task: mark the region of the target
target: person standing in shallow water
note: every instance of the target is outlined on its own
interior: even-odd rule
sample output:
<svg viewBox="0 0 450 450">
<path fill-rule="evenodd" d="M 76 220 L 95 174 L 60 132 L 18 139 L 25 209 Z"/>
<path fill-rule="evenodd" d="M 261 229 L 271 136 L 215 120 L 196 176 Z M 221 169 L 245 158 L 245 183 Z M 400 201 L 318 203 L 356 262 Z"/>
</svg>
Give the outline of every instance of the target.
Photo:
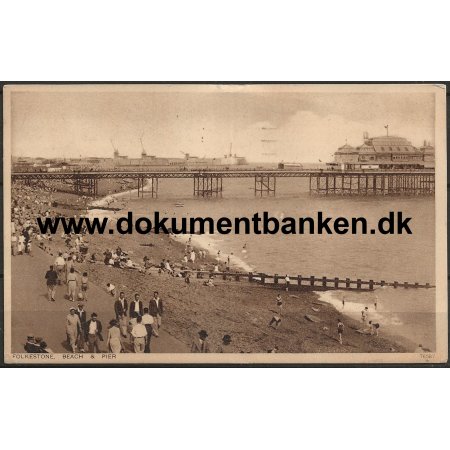
<svg viewBox="0 0 450 450">
<path fill-rule="evenodd" d="M 361 319 L 363 323 L 363 325 L 365 325 L 368 318 L 368 307 L 366 306 L 361 312 Z"/>
<path fill-rule="evenodd" d="M 288 275 L 286 274 L 285 280 L 286 290 L 287 291 L 289 291 L 290 281 L 290 279 Z"/>
<path fill-rule="evenodd" d="M 343 344 L 343 340 L 342 338 L 344 330 L 344 325 L 340 318 L 339 320 L 338 318 L 337 329 L 339 339 L 339 343 L 342 345 Z"/>
</svg>

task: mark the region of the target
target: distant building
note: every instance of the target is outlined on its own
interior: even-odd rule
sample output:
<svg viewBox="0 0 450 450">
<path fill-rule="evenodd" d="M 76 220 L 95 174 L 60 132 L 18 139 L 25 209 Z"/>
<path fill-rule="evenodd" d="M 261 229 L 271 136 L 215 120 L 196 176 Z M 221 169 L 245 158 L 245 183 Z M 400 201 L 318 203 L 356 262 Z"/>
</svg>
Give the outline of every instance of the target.
<svg viewBox="0 0 450 450">
<path fill-rule="evenodd" d="M 406 138 L 395 136 L 384 136 L 369 138 L 368 133 L 364 133 L 364 143 L 358 147 L 354 147 L 346 143 L 336 151 L 334 155 L 335 163 L 340 165 L 342 169 L 362 169 L 366 168 L 381 169 L 410 169 L 431 168 L 435 168 L 435 148 L 428 142 L 424 141 L 423 146 L 419 148 L 415 147 Z"/>
<path fill-rule="evenodd" d="M 246 165 L 247 162 L 245 157 L 230 154 L 226 155 L 222 158 L 208 157 L 197 157 L 185 152 L 183 158 L 158 157 L 153 155 L 147 155 L 144 149 L 141 154 L 141 158 L 129 158 L 128 156 L 120 155 L 118 150 L 115 148 L 113 162 L 115 166 L 174 166 L 196 168 L 201 168 L 219 166 L 227 166 Z"/>
</svg>

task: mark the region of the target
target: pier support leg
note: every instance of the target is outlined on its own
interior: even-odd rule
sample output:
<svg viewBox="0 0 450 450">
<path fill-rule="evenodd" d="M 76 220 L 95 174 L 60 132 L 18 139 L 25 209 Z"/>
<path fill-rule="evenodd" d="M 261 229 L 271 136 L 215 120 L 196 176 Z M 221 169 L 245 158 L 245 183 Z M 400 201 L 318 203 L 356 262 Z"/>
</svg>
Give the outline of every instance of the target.
<svg viewBox="0 0 450 450">
<path fill-rule="evenodd" d="M 215 196 L 217 197 L 222 195 L 223 187 L 223 176 L 204 174 L 202 175 L 194 176 L 194 196 L 209 197 Z"/>
<path fill-rule="evenodd" d="M 268 175 L 255 175 L 255 185 L 254 190 L 255 196 L 259 195 L 261 197 L 264 195 L 271 196 L 275 196 L 276 188 L 276 177 Z"/>
</svg>

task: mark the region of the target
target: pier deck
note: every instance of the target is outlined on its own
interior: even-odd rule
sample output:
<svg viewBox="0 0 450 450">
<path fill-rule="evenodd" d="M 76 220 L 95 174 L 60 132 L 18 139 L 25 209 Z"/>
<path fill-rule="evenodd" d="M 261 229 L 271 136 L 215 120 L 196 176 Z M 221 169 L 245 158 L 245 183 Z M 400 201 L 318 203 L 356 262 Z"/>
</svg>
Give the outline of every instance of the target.
<svg viewBox="0 0 450 450">
<path fill-rule="evenodd" d="M 144 186 L 146 180 L 151 180 L 151 188 L 148 194 L 152 197 L 158 197 L 158 180 L 163 179 L 193 179 L 194 184 L 193 191 L 194 196 L 210 197 L 222 195 L 223 187 L 223 179 L 244 178 L 254 178 L 254 196 L 276 195 L 276 178 L 309 178 L 309 189 L 311 194 L 336 196 L 359 195 L 433 195 L 435 191 L 435 174 L 433 170 L 400 170 L 378 171 L 363 170 L 357 171 L 322 170 L 250 170 L 221 170 L 173 171 L 167 170 L 103 171 L 24 172 L 12 172 L 11 177 L 12 182 L 23 181 L 29 184 L 33 182 L 52 180 L 71 183 L 74 192 L 78 194 L 86 194 L 96 197 L 98 193 L 98 181 L 104 179 L 126 179 L 137 180 L 138 185 L 137 196 L 144 196 Z"/>
</svg>

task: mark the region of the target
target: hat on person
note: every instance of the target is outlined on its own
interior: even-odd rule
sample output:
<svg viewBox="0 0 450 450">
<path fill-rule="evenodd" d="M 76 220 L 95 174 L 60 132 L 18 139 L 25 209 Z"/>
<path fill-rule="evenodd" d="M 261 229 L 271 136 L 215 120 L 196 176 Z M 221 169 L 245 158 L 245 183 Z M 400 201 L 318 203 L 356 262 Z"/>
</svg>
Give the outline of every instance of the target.
<svg viewBox="0 0 450 450">
<path fill-rule="evenodd" d="M 75 307 L 71 307 L 70 306 L 69 311 L 73 310 L 76 311 L 76 308 Z"/>
<path fill-rule="evenodd" d="M 81 303 L 79 303 L 78 306 L 79 308 L 83 308 L 85 306 Z"/>
<path fill-rule="evenodd" d="M 30 339 L 34 339 L 34 335 L 33 334 L 29 334 L 28 336 L 27 334 L 27 339 L 30 340 Z"/>
<path fill-rule="evenodd" d="M 231 336 L 227 334 L 228 335 L 224 335 L 222 339 L 224 343 L 230 343 L 231 341 Z"/>
<path fill-rule="evenodd" d="M 199 333 L 198 333 L 201 338 L 205 338 L 208 337 L 208 332 L 207 334 L 206 330 L 200 330 Z"/>
</svg>

